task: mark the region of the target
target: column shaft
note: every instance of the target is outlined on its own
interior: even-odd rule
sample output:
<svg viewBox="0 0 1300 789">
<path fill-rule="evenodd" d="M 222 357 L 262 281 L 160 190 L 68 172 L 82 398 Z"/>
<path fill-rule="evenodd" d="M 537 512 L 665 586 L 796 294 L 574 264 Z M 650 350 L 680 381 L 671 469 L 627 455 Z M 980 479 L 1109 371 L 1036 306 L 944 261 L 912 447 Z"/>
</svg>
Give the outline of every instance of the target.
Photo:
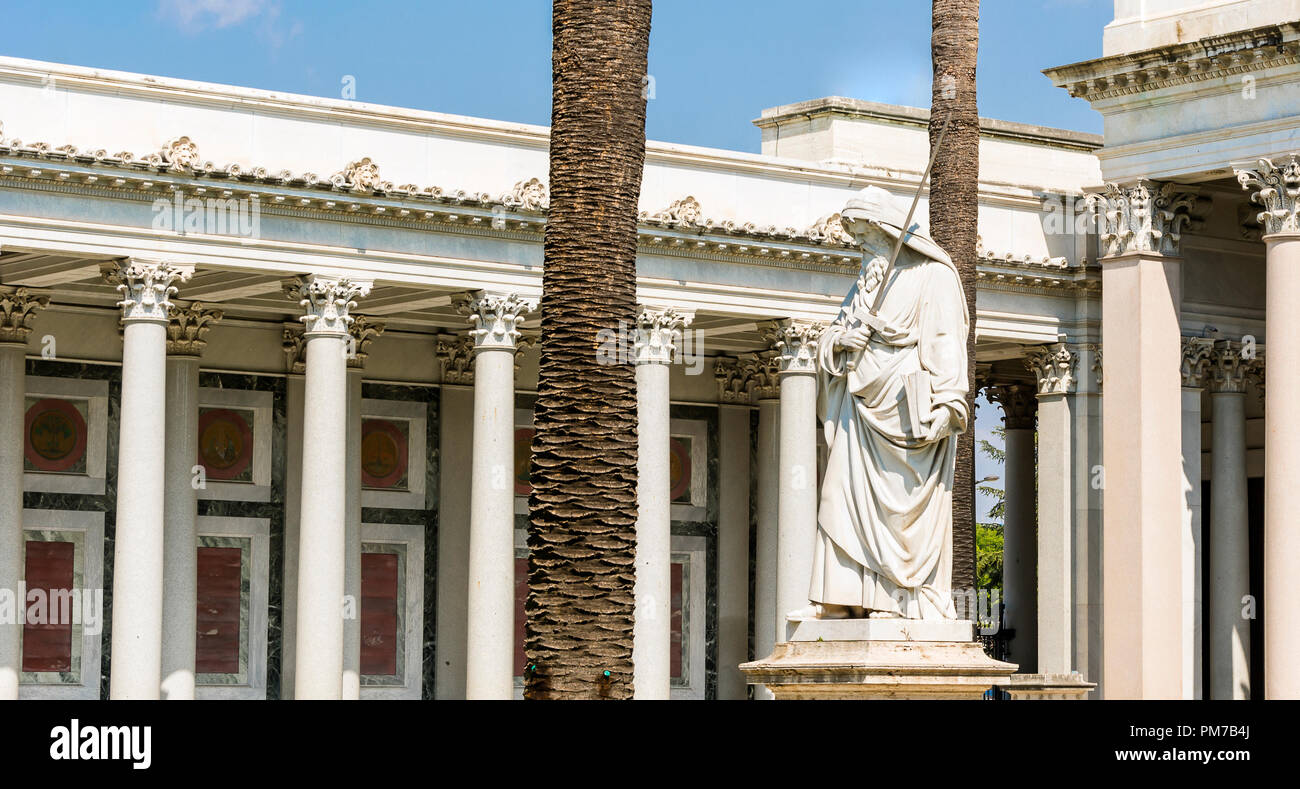
<svg viewBox="0 0 1300 789">
<path fill-rule="evenodd" d="M 787 614 L 808 606 L 816 526 L 818 496 L 817 483 L 816 403 L 817 381 L 815 374 L 799 372 L 782 372 L 780 380 L 779 478 L 776 605 L 777 638 L 784 642 L 788 637 Z"/>
<path fill-rule="evenodd" d="M 1211 699 L 1247 699 L 1250 694 L 1249 661 L 1249 620 L 1242 615 L 1243 599 L 1249 592 L 1249 547 L 1244 392 L 1213 392 L 1212 396 L 1212 450 L 1210 558 L 1210 633 Z"/>
<path fill-rule="evenodd" d="M 636 611 L 634 622 L 634 697 L 638 699 L 668 699 L 670 694 L 671 620 L 671 556 L 670 451 L 669 364 L 650 362 L 636 365 L 638 416 L 638 504 L 635 589 Z"/>
<path fill-rule="evenodd" d="M 342 698 L 348 700 L 360 699 L 360 670 L 361 542 L 361 497 L 360 444 L 361 424 L 362 370 L 350 367 L 347 371 L 346 408 L 347 413 L 346 436 L 346 469 L 345 567 L 344 596 L 351 604 L 345 608 L 349 615 L 343 621 L 343 675 Z"/>
<path fill-rule="evenodd" d="M 1265 695 L 1266 699 L 1300 699 L 1300 606 L 1300 598 L 1292 588 L 1300 573 L 1300 469 L 1300 443 L 1294 435 L 1297 422 L 1295 398 L 1300 389 L 1300 277 L 1300 235 L 1293 233 L 1267 236 L 1266 330 L 1268 341 L 1268 384 L 1265 389 L 1265 540 L 1264 553 Z"/>
<path fill-rule="evenodd" d="M 1182 394 L 1181 424 L 1183 485 L 1185 501 L 1182 535 L 1181 563 L 1182 693 L 1183 699 L 1196 699 L 1202 697 L 1202 509 L 1201 388 L 1183 387 Z"/>
<path fill-rule="evenodd" d="M 466 693 L 468 699 L 509 699 L 513 697 L 514 615 L 513 478 L 514 348 L 479 347 L 475 354 L 474 421 L 469 554 L 468 613 L 466 661 Z"/>
<path fill-rule="evenodd" d="M 295 699 L 340 699 L 342 694 L 343 647 L 343 599 L 345 587 L 346 462 L 342 453 L 346 445 L 347 409 L 346 336 L 343 332 L 307 332 L 304 404 L 301 494 L 299 515 L 298 592 Z"/>
<path fill-rule="evenodd" d="M 282 611 L 281 699 L 289 700 L 295 698 L 297 646 L 297 633 L 300 527 L 300 509 L 302 500 L 303 426 L 305 415 L 305 375 L 291 373 L 286 378 L 287 445 L 285 483 L 284 581 Z"/>
<path fill-rule="evenodd" d="M 1114 527 L 1103 530 L 1104 664 L 1107 698 L 1178 698 L 1182 696 L 1181 577 L 1181 515 L 1183 504 L 1180 456 L 1181 429 L 1180 336 L 1179 326 L 1180 280 L 1178 259 L 1131 254 L 1103 260 L 1103 342 L 1107 372 L 1103 414 L 1105 487 L 1104 522 Z"/>
<path fill-rule="evenodd" d="M 718 617 L 719 621 L 718 648 L 719 658 L 718 699 L 746 699 L 746 682 L 738 668 L 739 664 L 748 660 L 750 523 L 750 409 L 746 407 L 721 406 L 719 416 L 719 468 Z"/>
<path fill-rule="evenodd" d="M 1039 395 L 1038 418 L 1038 533 L 1037 538 L 1038 638 L 1037 669 L 1038 673 L 1068 673 L 1074 670 L 1072 633 L 1073 615 L 1073 546 L 1071 479 L 1071 432 L 1069 398 L 1064 394 Z"/>
<path fill-rule="evenodd" d="M 778 637 L 776 593 L 780 468 L 780 401 L 776 399 L 759 399 L 758 404 L 759 416 L 756 465 L 756 502 L 754 648 L 755 657 L 761 659 L 772 654 Z M 772 694 L 764 686 L 755 686 L 755 699 L 772 700 Z"/>
<path fill-rule="evenodd" d="M 114 699 L 158 699 L 160 694 L 163 580 L 164 467 L 166 360 L 166 322 L 162 320 L 126 320 L 124 333 L 112 611 L 112 643 L 109 696 Z"/>
<path fill-rule="evenodd" d="M 197 495 L 193 470 L 197 458 L 199 358 L 191 356 L 169 356 L 166 361 L 166 422 L 164 534 L 165 593 L 163 597 L 162 674 L 161 692 L 164 698 L 172 700 L 194 699 L 195 689 L 198 530 L 197 525 Z"/>
<path fill-rule="evenodd" d="M 470 388 L 442 386 L 439 414 L 440 463 L 437 590 L 437 662 L 435 696 L 439 699 L 464 699 L 466 695 L 466 644 L 471 472 L 473 459 L 474 393 Z"/>
<path fill-rule="evenodd" d="M 1018 664 L 1020 673 L 1036 673 L 1038 661 L 1037 631 L 1038 627 L 1037 542 L 1034 427 L 1005 429 L 1005 472 L 1004 563 L 1003 577 L 1006 626 L 1014 630 L 1014 635 L 1010 641 L 1010 661 Z"/>
<path fill-rule="evenodd" d="M 12 607 L 12 618 L 0 622 L 0 700 L 18 698 L 21 669 L 21 646 L 22 624 L 18 614 L 25 604 L 21 586 L 24 577 L 23 490 L 23 432 L 25 413 L 25 345 L 17 343 L 0 344 L 0 608 L 5 596 Z"/>
</svg>

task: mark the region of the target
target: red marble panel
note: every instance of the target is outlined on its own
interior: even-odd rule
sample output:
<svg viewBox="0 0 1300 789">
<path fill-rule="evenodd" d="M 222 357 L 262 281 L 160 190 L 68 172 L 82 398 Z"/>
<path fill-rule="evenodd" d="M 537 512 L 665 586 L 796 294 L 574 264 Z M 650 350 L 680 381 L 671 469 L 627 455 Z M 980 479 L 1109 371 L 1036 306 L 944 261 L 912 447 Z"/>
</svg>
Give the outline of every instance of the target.
<svg viewBox="0 0 1300 789">
<path fill-rule="evenodd" d="M 391 553 L 363 553 L 361 559 L 361 674 L 392 676 L 397 673 L 399 578 L 399 555 Z"/>
<path fill-rule="evenodd" d="M 239 670 L 241 599 L 241 569 L 242 549 L 238 547 L 198 547 L 196 628 L 196 673 L 236 674 Z"/>
<path fill-rule="evenodd" d="M 55 592 L 74 591 L 74 546 L 73 542 L 27 541 L 26 546 L 25 576 L 28 593 L 38 589 L 44 591 L 44 624 L 25 623 L 23 631 L 22 670 L 32 672 L 71 671 L 72 665 L 72 623 L 69 609 L 65 606 L 53 605 Z"/>
<path fill-rule="evenodd" d="M 683 655 L 683 577 L 684 565 L 679 562 L 672 562 L 670 566 L 671 572 L 671 593 L 670 616 L 671 639 L 670 674 L 671 678 L 678 679 L 682 677 Z"/>
</svg>

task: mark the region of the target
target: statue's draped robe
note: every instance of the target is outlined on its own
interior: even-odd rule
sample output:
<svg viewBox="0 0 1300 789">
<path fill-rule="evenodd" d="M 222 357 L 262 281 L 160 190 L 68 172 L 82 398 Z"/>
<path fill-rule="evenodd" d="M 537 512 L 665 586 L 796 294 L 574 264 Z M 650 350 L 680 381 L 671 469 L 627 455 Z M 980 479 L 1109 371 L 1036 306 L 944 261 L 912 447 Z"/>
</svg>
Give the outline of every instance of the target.
<svg viewBox="0 0 1300 789">
<path fill-rule="evenodd" d="M 857 324 L 851 319 L 856 308 L 869 309 L 876 290 L 866 292 L 863 275 L 847 296 L 840 313 L 819 339 L 819 405 L 828 453 L 820 503 L 810 598 L 817 603 L 855 606 L 916 618 L 955 618 L 952 596 L 952 500 L 957 435 L 968 424 L 966 350 L 968 313 L 956 270 L 951 263 L 936 261 L 903 247 L 878 314 L 887 323 L 860 352 L 835 347 L 839 336 Z M 913 435 L 903 376 L 921 369 L 929 372 L 935 416 L 942 418 L 947 404 L 959 418 L 953 435 L 926 444 L 924 428 Z"/>
</svg>

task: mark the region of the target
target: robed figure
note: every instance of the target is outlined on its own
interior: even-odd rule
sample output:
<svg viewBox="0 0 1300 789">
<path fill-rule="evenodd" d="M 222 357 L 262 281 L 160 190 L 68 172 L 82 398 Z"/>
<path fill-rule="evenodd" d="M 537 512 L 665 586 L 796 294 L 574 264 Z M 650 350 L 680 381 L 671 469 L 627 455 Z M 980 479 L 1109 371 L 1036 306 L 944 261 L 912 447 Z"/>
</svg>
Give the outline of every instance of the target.
<svg viewBox="0 0 1300 789">
<path fill-rule="evenodd" d="M 904 233 L 905 214 L 886 191 L 870 186 L 847 204 L 842 223 L 864 250 L 862 268 L 839 313 L 819 340 L 819 407 L 828 453 L 819 506 L 810 595 L 815 617 L 853 617 L 956 618 L 952 596 L 952 502 L 957 436 L 967 429 L 967 307 L 956 268 L 944 250 L 915 227 Z M 882 281 L 898 236 L 905 240 L 888 281 Z M 871 310 L 880 287 L 886 290 L 877 312 Z"/>
</svg>

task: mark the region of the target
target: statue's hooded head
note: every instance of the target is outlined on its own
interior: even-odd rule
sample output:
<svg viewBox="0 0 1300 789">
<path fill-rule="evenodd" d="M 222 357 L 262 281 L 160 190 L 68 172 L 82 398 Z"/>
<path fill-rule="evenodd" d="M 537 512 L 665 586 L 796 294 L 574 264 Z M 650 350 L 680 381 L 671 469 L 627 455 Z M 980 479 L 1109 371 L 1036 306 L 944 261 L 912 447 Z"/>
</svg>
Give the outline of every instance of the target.
<svg viewBox="0 0 1300 789">
<path fill-rule="evenodd" d="M 868 186 L 851 199 L 841 213 L 841 220 L 847 232 L 859 241 L 869 232 L 868 227 L 873 225 L 879 228 L 894 242 L 903 234 L 905 245 L 927 257 L 953 266 L 950 256 L 920 228 L 915 220 L 904 236 L 903 225 L 907 218 L 907 210 L 890 193 L 880 187 Z"/>
</svg>

